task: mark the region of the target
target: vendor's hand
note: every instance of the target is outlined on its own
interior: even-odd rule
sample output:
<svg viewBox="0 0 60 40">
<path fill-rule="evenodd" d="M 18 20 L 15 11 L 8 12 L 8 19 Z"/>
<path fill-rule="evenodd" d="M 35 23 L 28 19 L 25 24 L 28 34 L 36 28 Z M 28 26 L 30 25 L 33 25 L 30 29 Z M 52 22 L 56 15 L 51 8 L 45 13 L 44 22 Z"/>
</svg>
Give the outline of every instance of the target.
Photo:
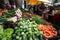
<svg viewBox="0 0 60 40">
<path fill-rule="evenodd" d="M 55 15 L 51 15 L 49 16 L 53 16 Z"/>
<path fill-rule="evenodd" d="M 53 16 L 52 14 L 48 14 L 48 15 Z"/>
</svg>

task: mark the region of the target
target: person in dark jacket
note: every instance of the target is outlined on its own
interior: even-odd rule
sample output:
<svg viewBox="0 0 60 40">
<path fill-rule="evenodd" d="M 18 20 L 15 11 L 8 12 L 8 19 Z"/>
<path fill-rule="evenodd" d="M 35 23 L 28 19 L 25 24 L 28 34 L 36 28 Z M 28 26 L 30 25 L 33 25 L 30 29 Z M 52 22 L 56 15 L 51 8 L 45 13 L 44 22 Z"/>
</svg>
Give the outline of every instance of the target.
<svg viewBox="0 0 60 40">
<path fill-rule="evenodd" d="M 48 9 L 48 19 L 51 23 L 52 22 L 52 18 L 54 15 L 54 8 L 51 6 L 49 6 Z"/>
</svg>

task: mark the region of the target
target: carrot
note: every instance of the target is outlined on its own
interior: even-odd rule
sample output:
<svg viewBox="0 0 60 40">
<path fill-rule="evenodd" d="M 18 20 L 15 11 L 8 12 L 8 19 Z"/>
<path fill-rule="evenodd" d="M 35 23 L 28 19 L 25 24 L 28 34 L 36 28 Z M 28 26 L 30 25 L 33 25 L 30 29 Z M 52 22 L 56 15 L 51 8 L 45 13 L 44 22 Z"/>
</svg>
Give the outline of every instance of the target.
<svg viewBox="0 0 60 40">
<path fill-rule="evenodd" d="M 57 36 L 57 32 L 56 29 L 49 25 L 48 26 L 46 25 L 40 25 L 42 24 L 38 25 L 38 29 L 41 29 L 39 30 L 43 32 L 43 36 L 47 38 L 48 38 L 52 37 Z"/>
<path fill-rule="evenodd" d="M 46 31 L 43 35 L 44 37 L 49 38 L 53 37 L 53 36 L 50 31 Z"/>
<path fill-rule="evenodd" d="M 57 36 L 57 32 L 55 31 L 53 31 L 52 34 L 53 36 Z"/>
</svg>

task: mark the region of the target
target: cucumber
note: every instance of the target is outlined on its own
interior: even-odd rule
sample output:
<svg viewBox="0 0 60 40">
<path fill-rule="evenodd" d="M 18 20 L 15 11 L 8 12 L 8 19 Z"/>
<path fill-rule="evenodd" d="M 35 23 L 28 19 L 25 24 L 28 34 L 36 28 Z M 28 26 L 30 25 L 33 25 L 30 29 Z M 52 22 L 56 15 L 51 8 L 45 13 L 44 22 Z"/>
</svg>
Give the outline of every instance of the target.
<svg viewBox="0 0 60 40">
<path fill-rule="evenodd" d="M 2 40 L 8 40 L 6 38 L 2 38 Z"/>
<path fill-rule="evenodd" d="M 34 34 L 33 35 L 33 40 L 37 40 Z"/>
<path fill-rule="evenodd" d="M 33 40 L 34 39 L 30 36 L 29 40 Z"/>
<path fill-rule="evenodd" d="M 44 40 L 41 34 L 40 36 L 40 40 Z"/>
<path fill-rule="evenodd" d="M 20 37 L 19 40 L 22 40 L 22 37 Z"/>
<path fill-rule="evenodd" d="M 16 39 L 19 39 L 21 37 L 17 36 L 16 35 Z"/>
<path fill-rule="evenodd" d="M 24 35 L 23 36 L 23 40 L 27 40 L 27 38 L 26 34 Z"/>
<path fill-rule="evenodd" d="M 22 31 L 21 35 L 25 35 L 24 31 L 23 33 Z"/>
</svg>

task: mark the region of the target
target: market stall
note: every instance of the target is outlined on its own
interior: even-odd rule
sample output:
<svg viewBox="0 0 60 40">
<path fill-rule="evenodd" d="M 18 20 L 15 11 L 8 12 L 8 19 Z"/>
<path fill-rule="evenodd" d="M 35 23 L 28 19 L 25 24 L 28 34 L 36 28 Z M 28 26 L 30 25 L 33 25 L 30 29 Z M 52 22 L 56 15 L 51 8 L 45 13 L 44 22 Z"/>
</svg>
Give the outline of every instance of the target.
<svg viewBox="0 0 60 40">
<path fill-rule="evenodd" d="M 39 16 L 35 14 L 28 14 L 30 13 L 26 14 L 24 13 L 23 15 L 23 12 L 19 9 L 17 10 L 9 10 L 8 13 L 4 14 L 0 17 L 0 36 L 1 34 L 0 39 L 3 40 L 46 40 L 46 39 L 50 40 L 54 39 L 52 40 L 58 39 L 56 40 L 60 39 L 60 36 L 58 35 L 60 35 L 56 29 L 56 27 L 55 29 L 52 25 L 48 25 L 45 21 L 44 19 L 43 19 Z"/>
</svg>

